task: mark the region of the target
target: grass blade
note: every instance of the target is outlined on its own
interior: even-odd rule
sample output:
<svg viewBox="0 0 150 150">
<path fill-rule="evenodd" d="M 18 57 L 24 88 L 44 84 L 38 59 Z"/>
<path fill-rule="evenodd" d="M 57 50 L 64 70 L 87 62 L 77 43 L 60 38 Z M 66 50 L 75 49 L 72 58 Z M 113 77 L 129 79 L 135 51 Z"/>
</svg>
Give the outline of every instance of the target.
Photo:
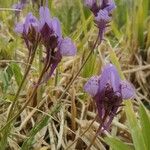
<svg viewBox="0 0 150 150">
<path fill-rule="evenodd" d="M 149 150 L 150 148 L 150 115 L 149 117 L 148 113 L 142 104 L 140 106 L 139 112 L 140 110 L 140 121 L 142 129 L 142 132 L 146 146 L 147 150 Z"/>
<path fill-rule="evenodd" d="M 106 137 L 105 140 L 106 142 L 112 149 L 117 150 L 131 150 L 131 146 L 130 148 L 127 144 L 124 143 L 120 140 L 113 137 Z"/>
<path fill-rule="evenodd" d="M 127 117 L 129 128 L 131 132 L 132 138 L 135 148 L 135 150 L 147 150 L 146 147 L 143 136 L 142 131 L 142 130 L 139 125 L 137 118 L 133 110 L 133 107 L 131 101 L 127 101 L 126 100 L 125 105 L 126 103 L 125 110 Z"/>
</svg>

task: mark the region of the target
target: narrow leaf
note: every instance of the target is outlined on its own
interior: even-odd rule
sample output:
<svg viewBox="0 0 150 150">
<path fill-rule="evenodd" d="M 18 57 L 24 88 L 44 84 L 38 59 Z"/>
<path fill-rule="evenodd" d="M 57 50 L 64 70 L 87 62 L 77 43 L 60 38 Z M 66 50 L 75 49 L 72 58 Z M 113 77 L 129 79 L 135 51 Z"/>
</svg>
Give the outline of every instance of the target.
<svg viewBox="0 0 150 150">
<path fill-rule="evenodd" d="M 117 150 L 131 150 L 131 146 L 130 148 L 127 144 L 124 143 L 120 140 L 113 137 L 106 137 L 105 140 L 106 142 L 112 149 Z"/>
<path fill-rule="evenodd" d="M 125 103 L 126 105 L 125 110 L 127 117 L 127 119 L 130 131 L 131 131 L 132 139 L 134 144 L 135 150 L 147 150 L 146 147 L 145 143 L 144 142 L 143 134 L 138 122 L 135 112 L 133 111 L 133 107 L 131 101 L 126 101 Z"/>
<path fill-rule="evenodd" d="M 21 69 L 18 64 L 14 63 L 12 63 L 11 66 L 13 73 L 15 77 L 15 79 L 17 83 L 18 87 L 19 86 L 21 82 L 23 77 L 21 71 Z"/>
<path fill-rule="evenodd" d="M 149 117 L 147 110 L 146 112 L 146 108 L 144 108 L 144 107 L 141 103 L 140 107 L 139 111 L 140 109 L 140 120 L 142 128 L 142 132 L 144 139 L 147 149 L 148 150 L 150 150 L 150 115 Z"/>
</svg>

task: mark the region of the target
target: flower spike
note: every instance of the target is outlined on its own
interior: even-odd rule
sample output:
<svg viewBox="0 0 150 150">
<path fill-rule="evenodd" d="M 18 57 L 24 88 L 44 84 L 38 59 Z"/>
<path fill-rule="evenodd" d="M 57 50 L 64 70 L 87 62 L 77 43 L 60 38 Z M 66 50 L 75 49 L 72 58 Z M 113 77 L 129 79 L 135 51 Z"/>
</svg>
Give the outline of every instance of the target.
<svg viewBox="0 0 150 150">
<path fill-rule="evenodd" d="M 109 26 L 108 25 L 110 22 L 112 18 L 112 14 L 113 10 L 117 7 L 116 6 L 113 0 L 106 0 L 98 1 L 98 2 L 95 0 L 85 0 L 85 5 L 91 10 L 94 15 L 95 18 L 95 22 L 99 30 L 100 43 L 104 38 L 105 29 Z"/>
<path fill-rule="evenodd" d="M 113 119 L 117 113 L 118 109 L 122 104 L 123 99 L 130 99 L 135 97 L 135 90 L 133 86 L 128 82 L 126 81 L 122 81 L 119 76 L 119 74 L 115 66 L 111 64 L 107 64 L 103 69 L 101 75 L 102 76 L 92 77 L 91 77 L 85 85 L 84 88 L 85 91 L 91 95 L 96 103 L 97 108 L 100 120 L 103 120 L 106 115 L 107 119 L 102 123 L 103 130 L 107 130 L 109 127 Z"/>
</svg>

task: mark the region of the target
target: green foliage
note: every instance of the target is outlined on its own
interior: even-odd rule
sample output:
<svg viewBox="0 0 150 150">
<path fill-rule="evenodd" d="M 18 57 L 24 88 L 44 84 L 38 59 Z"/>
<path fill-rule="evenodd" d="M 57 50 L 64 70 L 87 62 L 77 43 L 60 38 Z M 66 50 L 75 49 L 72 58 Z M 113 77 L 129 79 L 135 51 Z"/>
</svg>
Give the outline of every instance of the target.
<svg viewBox="0 0 150 150">
<path fill-rule="evenodd" d="M 11 84 L 12 78 L 14 75 L 15 79 L 15 80 L 18 86 L 19 86 L 22 80 L 22 76 L 21 69 L 18 64 L 14 63 L 11 63 L 11 64 L 7 66 L 4 70 L 1 70 L 1 78 L 2 84 L 1 82 L 1 87 L 4 93 L 6 93 L 6 92 Z"/>
<path fill-rule="evenodd" d="M 146 109 L 141 103 L 140 108 L 139 114 L 140 118 L 139 120 L 138 117 L 134 111 L 133 109 L 133 105 L 131 101 L 125 101 L 125 112 L 127 117 L 128 127 L 130 131 L 132 137 L 133 143 L 135 150 L 139 150 L 143 149 L 145 150 L 149 150 L 149 142 L 148 142 L 150 138 L 149 137 L 149 133 L 150 133 L 149 129 L 150 123 L 149 115 L 146 110 Z M 120 64 L 118 58 L 113 50 L 111 49 L 109 53 L 110 61 L 111 59 L 112 63 L 116 65 L 120 74 L 121 78 L 123 79 L 125 78 L 121 70 Z M 115 141 L 116 142 L 117 142 L 115 138 L 111 137 L 111 138 L 108 137 L 106 141 L 107 141 L 108 144 L 115 149 L 116 145 Z M 119 142 L 120 144 L 120 141 Z"/>
<path fill-rule="evenodd" d="M 146 149 L 149 150 L 150 148 L 150 118 L 149 111 L 142 105 L 144 104 L 141 104 L 139 109 L 140 115 L 139 114 L 140 120 L 140 125 L 142 129 L 142 131 L 141 132 L 144 138 L 145 146 L 146 144 Z"/>
<path fill-rule="evenodd" d="M 31 147 L 34 143 L 34 138 L 37 133 L 42 129 L 47 126 L 47 125 L 50 121 L 51 117 L 49 117 L 55 113 L 57 113 L 60 109 L 61 103 L 57 105 L 53 108 L 49 114 L 49 116 L 44 116 L 42 120 L 41 118 L 41 121 L 34 126 L 30 132 L 27 139 L 23 142 L 22 149 L 23 150 L 27 150 L 31 148 Z"/>
<path fill-rule="evenodd" d="M 149 150 L 150 148 L 150 142 L 149 144 L 150 138 L 150 118 L 148 110 L 141 104 L 139 108 L 139 120 L 137 117 L 134 111 L 133 110 L 131 102 L 129 101 L 130 102 L 126 102 L 126 109 L 125 107 L 127 118 L 128 126 L 131 133 L 133 142 L 133 146 L 132 147 L 130 147 L 125 143 L 114 137 L 109 136 L 106 138 L 105 139 L 106 143 L 110 145 L 114 150 L 124 150 L 133 149 L 134 146 L 134 149 L 137 150 L 142 150 L 140 149 Z"/>
<path fill-rule="evenodd" d="M 78 8 L 77 1 L 64 0 L 64 2 L 62 3 L 59 4 L 61 5 L 58 5 L 57 9 L 54 9 L 52 8 L 53 13 L 61 20 L 62 26 L 64 33 L 64 34 L 68 35 L 73 31 L 74 31 L 78 22 L 80 15 L 79 11 L 78 13 Z"/>
<path fill-rule="evenodd" d="M 105 140 L 108 145 L 111 146 L 112 149 L 115 150 L 131 150 L 134 148 L 132 148 L 125 143 L 118 139 L 113 137 L 106 137 Z"/>
<path fill-rule="evenodd" d="M 15 82 L 16 80 L 18 87 L 20 85 L 22 80 L 23 76 L 21 72 L 21 69 L 17 63 L 12 63 L 10 66 L 12 69 L 15 79 Z"/>
<path fill-rule="evenodd" d="M 115 25 L 113 28 L 113 32 L 117 35 L 119 31 L 120 33 L 121 31 L 122 36 L 127 39 L 126 43 L 131 47 L 128 48 L 131 48 L 131 52 L 133 52 L 135 48 L 135 46 L 140 46 L 143 50 L 145 47 L 146 40 L 145 32 L 147 29 L 147 25 L 149 24 L 147 20 L 149 18 L 150 2 L 149 0 L 116 0 L 117 5 L 117 9 L 115 13 Z M 118 32 L 115 32 L 117 31 L 118 29 Z M 126 33 L 126 34 L 123 33 L 127 32 Z"/>
<path fill-rule="evenodd" d="M 28 137 L 24 142 L 22 146 L 22 150 L 27 150 L 31 148 L 31 145 L 33 145 L 35 135 L 49 123 L 49 118 L 51 117 L 47 116 L 43 118 L 39 123 L 34 126 L 36 127 L 33 127 L 29 134 L 29 137 L 28 135 L 29 139 Z"/>
<path fill-rule="evenodd" d="M 144 141 L 144 138 L 142 130 L 140 124 L 138 122 L 137 117 L 134 111 L 133 112 L 133 107 L 130 101 L 126 102 L 126 106 L 125 109 L 127 117 L 127 118 L 129 129 L 131 133 L 135 149 L 138 150 L 144 149 L 145 150 L 149 150 L 147 149 L 146 149 L 146 145 Z"/>
<path fill-rule="evenodd" d="M 10 82 L 13 75 L 12 69 L 9 65 L 6 69 L 2 70 L 1 71 L 0 76 L 1 82 L 2 80 L 1 87 L 2 89 L 5 94 L 7 90 L 10 85 Z"/>
<path fill-rule="evenodd" d="M 13 55 L 15 47 L 13 43 L 9 40 L 7 38 L 9 37 L 7 37 L 3 36 L 5 37 L 0 37 L 0 46 L 1 44 L 0 51 L 0 60 L 11 59 Z"/>
<path fill-rule="evenodd" d="M 83 70 L 83 77 L 86 77 L 84 78 L 89 77 L 93 74 L 97 74 L 95 73 L 96 65 L 96 61 L 97 55 L 98 54 L 94 53 L 93 54 L 90 58 L 88 62 L 86 64 Z"/>
</svg>

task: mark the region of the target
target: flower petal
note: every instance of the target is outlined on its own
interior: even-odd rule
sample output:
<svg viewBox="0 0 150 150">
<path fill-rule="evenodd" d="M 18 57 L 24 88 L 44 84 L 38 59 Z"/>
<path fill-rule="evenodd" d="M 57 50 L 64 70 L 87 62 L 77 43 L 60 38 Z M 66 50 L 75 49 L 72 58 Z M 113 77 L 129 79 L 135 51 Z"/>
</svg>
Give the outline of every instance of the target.
<svg viewBox="0 0 150 150">
<path fill-rule="evenodd" d="M 15 32 L 22 34 L 24 29 L 24 27 L 23 23 L 20 23 L 16 24 L 15 28 Z"/>
<path fill-rule="evenodd" d="M 99 29 L 99 32 L 100 42 L 104 39 L 104 35 L 107 25 L 111 20 L 111 18 L 108 13 L 108 11 L 104 9 L 105 10 L 99 10 L 99 13 L 98 11 L 96 18 L 95 16 L 95 21 Z"/>
<path fill-rule="evenodd" d="M 25 21 L 24 25 L 24 29 L 27 35 L 29 29 L 31 26 L 35 28 L 36 31 L 38 31 L 39 25 L 38 21 L 35 16 L 32 15 L 32 13 L 28 13 L 28 14 Z"/>
<path fill-rule="evenodd" d="M 74 56 L 76 53 L 76 47 L 70 38 L 66 38 L 62 39 L 62 40 L 59 46 L 60 52 L 62 56 Z"/>
<path fill-rule="evenodd" d="M 84 4 L 85 2 L 85 6 L 89 7 L 87 8 L 92 8 L 95 3 L 96 5 L 96 0 L 85 0 Z"/>
<path fill-rule="evenodd" d="M 104 9 L 108 11 L 108 14 L 111 14 L 116 7 L 115 3 L 114 2 L 113 0 L 112 2 L 108 3 L 108 6 Z"/>
<path fill-rule="evenodd" d="M 97 94 L 99 86 L 98 84 L 99 80 L 99 77 L 98 76 L 94 76 L 90 78 L 84 86 L 84 90 L 88 93 L 93 97 Z"/>
<path fill-rule="evenodd" d="M 45 24 L 46 22 L 50 28 L 51 26 L 51 17 L 50 12 L 48 7 L 40 7 L 39 14 L 40 12 L 40 29 L 42 29 Z"/>
<path fill-rule="evenodd" d="M 135 89 L 133 85 L 126 81 L 121 81 L 121 90 L 122 98 L 125 99 L 130 99 L 135 97 Z"/>
<path fill-rule="evenodd" d="M 104 9 L 105 10 L 100 10 L 95 18 L 96 21 L 100 23 L 102 22 L 105 23 L 109 22 L 111 19 L 111 17 L 109 17 L 108 11 Z"/>
<path fill-rule="evenodd" d="M 101 93 L 104 89 L 105 89 L 107 84 L 109 83 L 112 87 L 114 91 L 115 92 L 119 92 L 120 90 L 120 77 L 117 70 L 115 66 L 111 64 L 107 64 L 104 68 L 101 75 L 100 80 L 100 87 L 99 89 Z"/>
<path fill-rule="evenodd" d="M 52 26 L 54 31 L 60 40 L 62 38 L 62 34 L 60 22 L 59 22 L 58 18 L 54 17 L 52 20 Z"/>
</svg>

